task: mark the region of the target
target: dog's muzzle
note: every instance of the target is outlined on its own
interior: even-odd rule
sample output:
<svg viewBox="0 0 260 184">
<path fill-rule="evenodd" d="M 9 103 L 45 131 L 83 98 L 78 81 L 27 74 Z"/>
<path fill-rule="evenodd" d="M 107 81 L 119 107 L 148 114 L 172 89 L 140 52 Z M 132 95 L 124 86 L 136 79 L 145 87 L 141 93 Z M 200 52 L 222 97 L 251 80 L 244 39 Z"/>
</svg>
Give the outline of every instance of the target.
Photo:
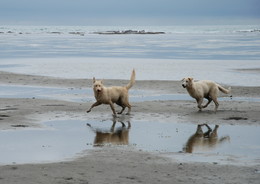
<svg viewBox="0 0 260 184">
<path fill-rule="evenodd" d="M 185 88 L 186 88 L 186 85 L 182 84 L 182 87 Z"/>
</svg>

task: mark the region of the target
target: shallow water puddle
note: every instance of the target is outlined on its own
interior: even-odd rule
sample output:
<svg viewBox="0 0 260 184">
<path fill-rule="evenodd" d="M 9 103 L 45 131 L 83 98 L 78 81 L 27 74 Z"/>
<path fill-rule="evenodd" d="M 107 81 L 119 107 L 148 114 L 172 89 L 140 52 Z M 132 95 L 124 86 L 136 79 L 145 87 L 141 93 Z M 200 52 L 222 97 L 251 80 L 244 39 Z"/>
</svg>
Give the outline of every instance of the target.
<svg viewBox="0 0 260 184">
<path fill-rule="evenodd" d="M 87 101 L 83 98 L 85 97 L 87 93 L 91 93 L 92 92 L 89 88 L 88 90 L 79 88 L 65 88 L 45 87 L 32 86 L 14 85 L 0 85 L 0 97 L 3 98 L 30 98 L 51 99 L 55 99 L 69 101 L 74 101 L 78 102 Z"/>
<path fill-rule="evenodd" d="M 87 121 L 70 120 L 66 121 L 55 121 L 45 122 L 46 129 L 21 129 L 0 131 L 0 151 L 1 155 L 0 160 L 0 164 L 25 163 L 55 162 L 74 158 L 85 150 L 94 149 L 106 146 L 113 146 L 118 145 L 132 149 L 154 152 L 169 153 L 174 153 L 173 157 L 177 158 L 180 160 L 201 161 L 219 162 L 227 157 L 248 163 L 260 159 L 260 126 L 237 126 L 225 125 L 217 126 L 209 124 L 204 124 L 200 125 L 179 123 L 172 122 L 166 123 L 140 121 L 124 122 L 103 121 L 99 122 L 95 121 Z M 114 127 L 112 125 L 116 123 Z"/>
<path fill-rule="evenodd" d="M 92 88 L 66 88 L 44 87 L 32 86 L 14 85 L 0 85 L 0 98 L 30 98 L 51 99 L 55 99 L 68 101 L 79 102 L 85 102 L 89 101 L 91 102 L 95 101 L 93 92 Z M 160 100 L 189 100 L 191 99 L 188 95 L 184 94 L 156 94 L 156 92 L 143 90 L 131 90 L 130 95 L 130 101 L 137 102 L 149 101 Z"/>
</svg>

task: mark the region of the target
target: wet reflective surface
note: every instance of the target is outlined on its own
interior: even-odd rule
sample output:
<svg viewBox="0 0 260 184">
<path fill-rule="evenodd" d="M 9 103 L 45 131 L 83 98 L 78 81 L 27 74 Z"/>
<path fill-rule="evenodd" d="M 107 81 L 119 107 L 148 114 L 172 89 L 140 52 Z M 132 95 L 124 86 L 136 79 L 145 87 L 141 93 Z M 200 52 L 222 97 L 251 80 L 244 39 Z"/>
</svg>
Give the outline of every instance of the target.
<svg viewBox="0 0 260 184">
<path fill-rule="evenodd" d="M 92 88 L 66 88 L 44 87 L 32 86 L 14 85 L 16 86 L 8 85 L 0 85 L 0 98 L 30 98 L 51 99 L 55 99 L 76 102 L 91 102 L 95 101 Z M 154 101 L 165 100 L 189 100 L 194 101 L 194 99 L 189 96 L 184 90 L 185 94 L 156 94 L 156 91 L 138 90 L 134 89 L 130 91 L 130 101 L 133 102 Z M 240 97 L 219 97 L 219 101 L 241 101 L 256 102 L 260 102 L 260 98 Z"/>
<path fill-rule="evenodd" d="M 127 123 L 127 127 L 124 122 L 118 122 L 122 124 L 121 125 L 120 127 L 116 127 L 117 120 L 113 120 L 113 123 L 110 129 L 104 129 L 94 128 L 90 125 L 92 124 L 87 123 L 87 125 L 95 134 L 95 138 L 93 144 L 93 146 L 100 146 L 100 147 L 108 145 L 129 145 L 129 133 L 131 126 L 131 124 L 129 120 Z"/>
<path fill-rule="evenodd" d="M 84 97 L 85 95 L 93 93 L 92 89 L 70 88 L 65 88 L 45 87 L 33 86 L 13 85 L 0 85 L 0 98 L 30 98 L 51 99 L 55 99 L 69 101 L 74 101 L 78 102 L 87 101 Z"/>
<path fill-rule="evenodd" d="M 0 160 L 0 164 L 27 163 L 52 162 L 71 159 L 83 153 L 83 151 L 93 149 L 101 149 L 106 146 L 115 146 L 126 147 L 130 149 L 173 154 L 173 158 L 181 160 L 200 161 L 220 162 L 228 157 L 235 160 L 254 163 L 257 158 L 259 164 L 260 155 L 260 126 L 255 126 L 213 125 L 209 123 L 197 125 L 195 124 L 168 122 L 169 123 L 158 122 L 136 121 L 120 121 L 115 120 L 95 121 L 88 121 L 68 120 L 66 121 L 53 121 L 45 122 L 45 129 L 34 129 L 19 127 L 15 130 L 8 130 L 0 131 L 0 151 L 1 155 Z"/>
<path fill-rule="evenodd" d="M 187 153 L 192 153 L 197 151 L 198 150 L 208 150 L 213 149 L 224 143 L 228 141 L 229 142 L 231 137 L 227 136 L 218 137 L 218 131 L 219 125 L 215 125 L 213 131 L 208 124 L 198 124 L 195 132 L 187 141 L 187 142 L 183 148 L 183 151 Z M 204 126 L 208 129 L 205 131 L 203 131 L 203 126 Z"/>
</svg>

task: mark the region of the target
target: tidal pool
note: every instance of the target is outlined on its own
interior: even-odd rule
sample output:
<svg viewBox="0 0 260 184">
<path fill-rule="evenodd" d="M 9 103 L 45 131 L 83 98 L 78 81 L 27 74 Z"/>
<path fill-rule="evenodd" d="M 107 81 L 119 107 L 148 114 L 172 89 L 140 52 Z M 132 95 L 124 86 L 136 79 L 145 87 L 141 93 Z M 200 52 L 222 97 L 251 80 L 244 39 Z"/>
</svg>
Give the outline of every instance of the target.
<svg viewBox="0 0 260 184">
<path fill-rule="evenodd" d="M 260 157 L 260 126 L 216 125 L 203 123 L 199 125 L 190 123 L 133 121 L 122 121 L 114 120 L 94 121 L 64 120 L 43 122 L 45 129 L 34 129 L 18 127 L 16 130 L 4 130 L 0 131 L 0 164 L 13 164 L 54 162 L 73 159 L 83 154 L 84 151 L 92 149 L 101 149 L 106 146 L 115 147 L 119 146 L 124 148 L 152 152 L 156 152 L 171 155 L 176 159 L 180 160 L 216 162 L 221 163 L 228 159 L 233 160 L 238 163 L 259 163 Z"/>
</svg>

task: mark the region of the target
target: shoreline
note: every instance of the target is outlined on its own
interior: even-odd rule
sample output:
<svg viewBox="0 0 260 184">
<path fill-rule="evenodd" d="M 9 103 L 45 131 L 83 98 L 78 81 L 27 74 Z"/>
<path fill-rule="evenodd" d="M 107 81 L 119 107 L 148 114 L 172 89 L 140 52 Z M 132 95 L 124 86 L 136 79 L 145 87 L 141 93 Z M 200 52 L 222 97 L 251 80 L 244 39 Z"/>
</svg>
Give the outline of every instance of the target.
<svg viewBox="0 0 260 184">
<path fill-rule="evenodd" d="M 259 162 L 254 165 L 236 165 L 212 163 L 190 162 L 181 162 L 173 158 L 169 158 L 166 154 L 154 153 L 129 149 L 123 149 L 119 147 L 105 147 L 107 148 L 89 150 L 78 158 L 67 161 L 53 163 L 29 164 L 18 164 L 4 165 L 0 166 L 0 181 L 4 183 L 13 183 L 18 182 L 22 184 L 33 183 L 142 183 L 213 183 L 227 183 L 232 181 L 234 183 L 258 183 L 260 178 L 260 164 Z M 260 121 L 259 113 L 260 109 L 260 102 L 236 101 L 221 101 L 218 112 L 214 113 L 212 104 L 206 109 L 199 113 L 197 109 L 195 100 L 191 101 L 156 101 L 133 102 L 132 114 L 129 118 L 133 120 L 140 120 L 164 122 L 175 121 L 179 123 L 188 123 L 198 124 L 210 121 L 212 124 L 245 125 L 260 126 Z M 69 102 L 60 100 L 42 99 L 37 98 L 1 98 L 0 119 L 0 130 L 35 128 L 43 128 L 39 122 L 63 119 L 95 119 L 100 121 L 112 118 L 110 107 L 103 105 L 92 110 L 89 115 L 85 112 L 93 102 Z M 91 88 L 92 83 L 92 79 L 67 79 L 0 72 L 0 84 L 5 85 L 17 85 L 76 88 Z M 137 81 L 133 88 L 136 90 L 148 90 L 156 94 L 169 94 L 174 93 L 181 94 L 188 93 L 180 85 L 180 81 Z M 233 96 L 244 97 L 260 97 L 259 93 L 260 87 L 232 86 Z M 105 80 L 106 86 L 127 84 L 127 80 Z M 127 117 L 123 115 L 122 118 Z"/>
<path fill-rule="evenodd" d="M 20 85 L 31 86 L 54 87 L 78 88 L 92 88 L 92 79 L 69 79 L 53 77 L 22 74 L 0 71 L 0 85 Z M 134 89 L 139 90 L 144 90 L 157 91 L 163 94 L 173 93 L 174 94 L 187 94 L 186 90 L 182 88 L 181 84 L 181 80 L 177 81 L 171 80 L 137 80 L 134 86 Z M 233 86 L 225 84 L 219 83 L 219 84 L 224 86 L 222 87 L 227 87 L 232 86 L 232 95 L 239 97 L 260 97 L 259 93 L 260 89 L 260 85 L 258 86 Z M 121 79 L 104 79 L 105 86 L 119 86 L 126 85 L 129 80 Z"/>
</svg>

